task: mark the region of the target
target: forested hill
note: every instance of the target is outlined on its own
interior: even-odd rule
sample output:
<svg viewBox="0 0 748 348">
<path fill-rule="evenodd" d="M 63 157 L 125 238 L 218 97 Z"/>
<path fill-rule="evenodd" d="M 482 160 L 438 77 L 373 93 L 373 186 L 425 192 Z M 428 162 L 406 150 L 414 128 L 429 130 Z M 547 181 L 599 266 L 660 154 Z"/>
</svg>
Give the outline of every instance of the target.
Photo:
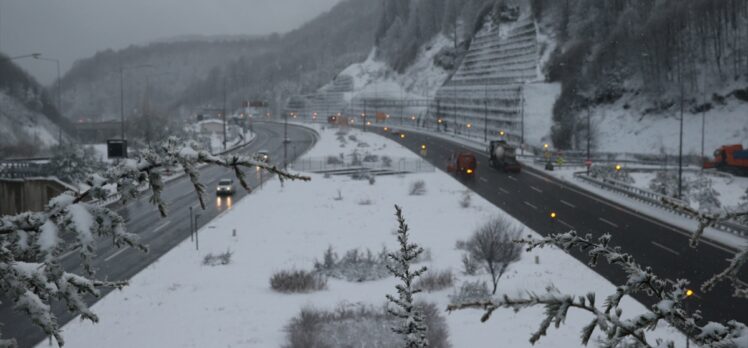
<svg viewBox="0 0 748 348">
<path fill-rule="evenodd" d="M 137 115 L 147 99 L 151 108 L 167 111 L 180 111 L 184 114 L 193 113 L 195 108 L 217 104 L 221 102 L 225 81 L 230 106 L 245 98 L 260 98 L 279 101 L 291 94 L 315 89 L 328 81 L 347 65 L 364 59 L 373 46 L 375 25 L 381 6 L 380 1 L 362 0 L 343 0 L 330 10 L 292 32 L 257 38 L 226 38 L 215 41 L 201 37 L 197 40 L 184 39 L 153 43 L 146 46 L 133 46 L 123 50 L 100 52 L 91 58 L 79 61 L 64 78 L 63 104 L 69 111 L 65 115 L 75 118 L 105 119 L 119 117 L 120 66 L 141 68 L 125 70 L 124 81 L 126 116 Z"/>
<path fill-rule="evenodd" d="M 54 101 L 37 81 L 13 62 L 7 56 L 0 53 L 0 104 L 0 157 L 37 155 L 44 147 L 55 143 L 61 126 L 65 130 L 69 129 L 69 122 L 60 117 Z"/>
</svg>

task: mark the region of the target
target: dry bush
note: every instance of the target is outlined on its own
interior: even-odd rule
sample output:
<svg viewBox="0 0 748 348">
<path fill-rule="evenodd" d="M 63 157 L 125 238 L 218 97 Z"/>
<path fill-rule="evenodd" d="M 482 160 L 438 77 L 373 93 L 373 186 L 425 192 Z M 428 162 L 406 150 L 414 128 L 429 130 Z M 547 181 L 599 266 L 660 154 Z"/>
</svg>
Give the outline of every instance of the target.
<svg viewBox="0 0 748 348">
<path fill-rule="evenodd" d="M 419 181 L 412 182 L 409 189 L 409 194 L 412 196 L 417 196 L 424 195 L 426 192 L 426 186 L 425 181 L 421 180 L 417 180 Z"/>
<path fill-rule="evenodd" d="M 392 332 L 391 327 L 396 326 L 396 320 L 386 312 L 384 307 L 380 308 L 358 305 L 339 307 L 333 311 L 306 308 L 286 326 L 286 335 L 287 341 L 283 348 L 316 348 L 320 347 L 331 348 L 363 347 L 372 348 L 386 348 L 402 346 L 402 337 Z M 445 348 L 450 347 L 448 340 L 448 328 L 446 322 L 437 306 L 431 303 L 416 303 L 417 308 L 423 313 L 428 330 L 427 337 L 430 348 Z"/>
<path fill-rule="evenodd" d="M 487 283 L 484 281 L 479 281 L 477 280 L 472 282 L 468 281 L 464 282 L 456 292 L 449 296 L 450 301 L 452 304 L 473 303 L 484 302 L 491 299 L 492 295 Z"/>
<path fill-rule="evenodd" d="M 429 270 L 417 280 L 414 286 L 416 289 L 420 289 L 424 291 L 429 292 L 439 291 L 453 286 L 455 278 L 453 274 L 450 270 L 437 271 Z"/>
<path fill-rule="evenodd" d="M 271 278 L 270 281 L 271 288 L 276 291 L 286 293 L 305 293 L 322 290 L 326 288 L 327 282 L 326 278 L 323 276 L 314 272 L 309 272 L 301 270 L 285 271 L 276 272 Z"/>
<path fill-rule="evenodd" d="M 220 254 L 213 255 L 215 254 L 210 253 L 205 256 L 202 263 L 203 265 L 210 266 L 227 265 L 231 262 L 231 258 L 233 254 L 229 249 L 225 252 Z"/>
</svg>

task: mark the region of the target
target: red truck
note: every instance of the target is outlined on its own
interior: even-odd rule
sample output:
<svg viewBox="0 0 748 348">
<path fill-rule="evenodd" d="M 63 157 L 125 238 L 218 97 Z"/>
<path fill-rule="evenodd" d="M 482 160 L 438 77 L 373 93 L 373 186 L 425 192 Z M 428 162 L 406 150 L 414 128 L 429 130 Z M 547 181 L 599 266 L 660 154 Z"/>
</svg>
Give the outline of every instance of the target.
<svg viewBox="0 0 748 348">
<path fill-rule="evenodd" d="M 714 151 L 714 161 L 706 161 L 703 166 L 705 168 L 716 168 L 716 169 L 732 173 L 737 175 L 748 176 L 748 149 L 744 149 L 741 144 L 734 145 L 724 145 Z"/>
<path fill-rule="evenodd" d="M 448 164 L 447 169 L 448 172 L 454 172 L 458 175 L 464 178 L 472 178 L 474 177 L 477 165 L 477 160 L 474 154 L 467 152 L 462 152 L 456 155 L 452 155 Z"/>
</svg>

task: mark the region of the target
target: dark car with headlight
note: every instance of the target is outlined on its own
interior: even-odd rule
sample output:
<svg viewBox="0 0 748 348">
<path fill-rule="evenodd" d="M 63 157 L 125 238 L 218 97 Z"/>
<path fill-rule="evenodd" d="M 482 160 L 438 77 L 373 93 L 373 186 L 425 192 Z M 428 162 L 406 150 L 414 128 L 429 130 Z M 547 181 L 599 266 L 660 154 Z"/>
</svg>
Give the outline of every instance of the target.
<svg viewBox="0 0 748 348">
<path fill-rule="evenodd" d="M 216 194 L 219 195 L 233 195 L 234 193 L 234 187 L 233 180 L 227 179 L 224 179 L 220 180 L 216 188 Z"/>
</svg>

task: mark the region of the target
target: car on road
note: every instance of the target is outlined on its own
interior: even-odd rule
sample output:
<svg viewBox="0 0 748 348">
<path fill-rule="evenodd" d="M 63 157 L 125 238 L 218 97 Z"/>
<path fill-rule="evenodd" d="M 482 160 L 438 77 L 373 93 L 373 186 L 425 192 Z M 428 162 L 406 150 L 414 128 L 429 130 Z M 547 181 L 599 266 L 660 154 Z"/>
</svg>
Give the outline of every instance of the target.
<svg viewBox="0 0 748 348">
<path fill-rule="evenodd" d="M 223 179 L 218 182 L 216 189 L 216 195 L 233 195 L 235 191 L 234 189 L 234 185 L 233 180 L 229 179 Z"/>
<path fill-rule="evenodd" d="M 270 162 L 270 158 L 269 151 L 267 150 L 261 149 L 255 153 L 254 158 L 259 161 L 266 162 L 264 163 L 268 163 Z"/>
</svg>

